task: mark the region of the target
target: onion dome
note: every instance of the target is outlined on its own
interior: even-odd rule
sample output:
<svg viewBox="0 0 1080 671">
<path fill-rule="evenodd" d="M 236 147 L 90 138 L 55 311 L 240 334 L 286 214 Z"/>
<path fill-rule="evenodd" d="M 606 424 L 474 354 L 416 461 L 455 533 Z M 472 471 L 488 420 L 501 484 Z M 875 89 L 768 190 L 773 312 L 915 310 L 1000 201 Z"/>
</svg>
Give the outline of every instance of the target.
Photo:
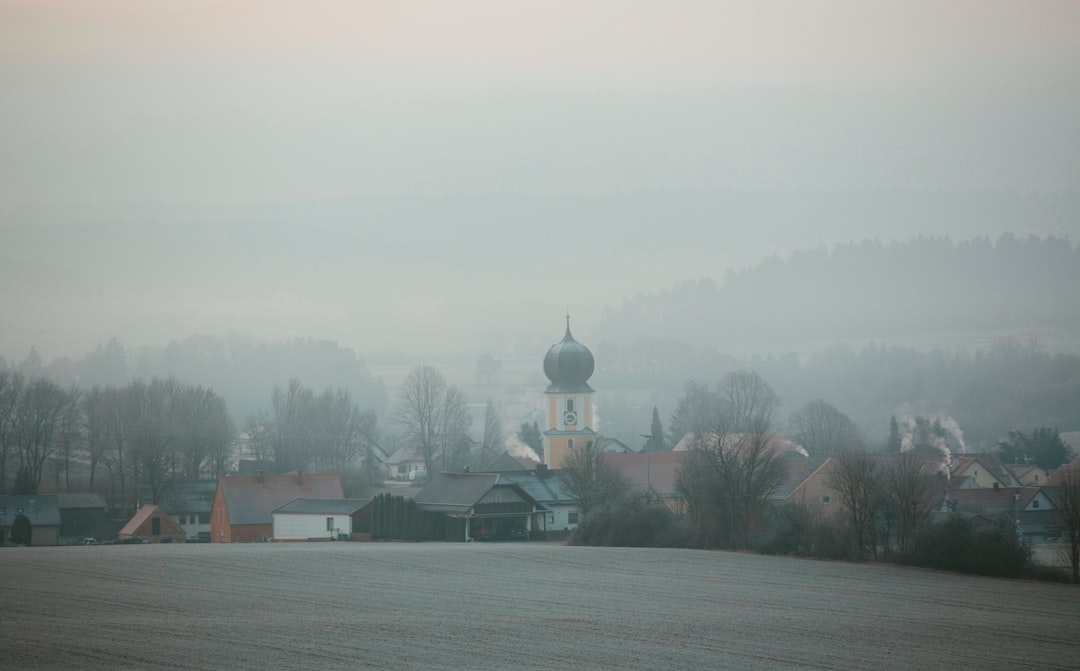
<svg viewBox="0 0 1080 671">
<path fill-rule="evenodd" d="M 594 371 L 594 357 L 589 349 L 574 339 L 570 331 L 568 315 L 564 338 L 550 348 L 545 356 L 543 364 L 545 374 L 551 383 L 546 390 L 547 393 L 568 392 L 593 392 L 587 381 Z"/>
</svg>

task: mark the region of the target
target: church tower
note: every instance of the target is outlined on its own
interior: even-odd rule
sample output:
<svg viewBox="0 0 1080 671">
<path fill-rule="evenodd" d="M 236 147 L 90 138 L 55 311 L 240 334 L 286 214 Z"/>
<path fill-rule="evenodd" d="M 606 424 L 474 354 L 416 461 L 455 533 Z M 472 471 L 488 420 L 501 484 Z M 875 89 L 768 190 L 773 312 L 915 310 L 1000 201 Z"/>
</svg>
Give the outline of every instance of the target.
<svg viewBox="0 0 1080 671">
<path fill-rule="evenodd" d="M 543 363 L 544 372 L 550 383 L 544 392 L 547 398 L 547 425 L 544 433 L 544 448 L 543 461 L 551 469 L 560 469 L 565 457 L 574 447 L 590 444 L 597 436 L 592 427 L 592 415 L 591 396 L 594 390 L 586 383 L 594 370 L 594 358 L 589 349 L 575 340 L 571 334 L 568 314 L 566 331 L 563 339 L 548 350 Z"/>
</svg>

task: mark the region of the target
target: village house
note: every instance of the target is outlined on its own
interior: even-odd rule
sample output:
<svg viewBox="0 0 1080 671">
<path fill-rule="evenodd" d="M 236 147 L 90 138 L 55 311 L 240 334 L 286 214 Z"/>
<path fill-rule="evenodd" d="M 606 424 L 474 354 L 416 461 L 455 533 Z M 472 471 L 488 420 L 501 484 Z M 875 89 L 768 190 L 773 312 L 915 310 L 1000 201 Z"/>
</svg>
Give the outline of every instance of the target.
<svg viewBox="0 0 1080 671">
<path fill-rule="evenodd" d="M 800 505 L 822 513 L 831 515 L 844 510 L 836 492 L 828 484 L 829 477 L 837 467 L 836 461 L 828 457 L 789 457 L 783 459 L 784 471 L 784 478 L 769 498 L 774 503 L 779 504 L 788 503 Z"/>
<path fill-rule="evenodd" d="M 1062 523 L 1053 489 L 1040 487 L 992 487 L 972 489 L 948 489 L 945 507 L 951 512 L 979 514 L 993 521 L 1001 521 L 1012 525 L 1026 542 L 1037 543 L 1060 540 L 1062 532 Z"/>
<path fill-rule="evenodd" d="M 964 488 L 977 489 L 1008 487 L 1019 486 L 1019 482 L 1003 464 L 997 454 L 984 453 L 958 456 L 951 473 L 951 479 Z"/>
<path fill-rule="evenodd" d="M 35 546 L 54 546 L 59 544 L 61 524 L 58 496 L 54 494 L 44 494 L 40 495 L 0 495 L 0 546 L 11 542 L 11 533 L 17 519 L 24 518 L 29 522 L 32 535 L 31 544 Z"/>
<path fill-rule="evenodd" d="M 480 472 L 500 474 L 500 480 L 517 484 L 536 501 L 546 509 L 542 527 L 545 537 L 549 539 L 565 539 L 577 525 L 580 517 L 580 505 L 576 497 L 568 491 L 559 474 L 534 460 L 523 457 L 515 457 L 507 453 L 503 453 Z"/>
<path fill-rule="evenodd" d="M 88 538 L 100 539 L 111 536 L 106 516 L 106 502 L 100 495 L 95 493 L 64 493 L 56 495 L 61 519 L 60 544 L 78 543 Z"/>
<path fill-rule="evenodd" d="M 604 462 L 623 475 L 639 493 L 645 494 L 662 502 L 675 513 L 685 512 L 685 503 L 676 490 L 677 474 L 679 469 L 684 462 L 687 452 L 677 452 L 658 451 L 654 452 L 609 452 L 602 455 Z"/>
<path fill-rule="evenodd" d="M 272 511 L 273 525 L 273 542 L 287 542 L 321 540 L 370 540 L 371 499 L 318 499 L 298 498 Z"/>
<path fill-rule="evenodd" d="M 546 518 L 547 509 L 526 492 L 519 484 L 496 473 L 438 473 L 413 499 L 419 511 L 441 514 L 445 519 L 445 539 L 450 540 L 487 540 L 527 538 L 543 531 Z"/>
<path fill-rule="evenodd" d="M 202 480 L 177 483 L 168 486 L 161 497 L 161 506 L 185 532 L 188 541 L 209 542 L 211 535 L 211 513 L 217 488 L 217 482 L 213 480 Z"/>
<path fill-rule="evenodd" d="M 142 506 L 118 533 L 117 539 L 120 543 L 136 541 L 145 541 L 151 543 L 182 543 L 186 541 L 186 532 L 168 514 L 157 505 L 147 504 Z"/>
<path fill-rule="evenodd" d="M 273 511 L 287 503 L 299 498 L 318 499 L 345 499 L 340 476 L 336 473 L 308 474 L 299 472 L 277 475 L 271 475 L 260 472 L 255 475 L 245 476 L 222 476 L 218 480 L 211 516 L 211 542 L 218 543 L 252 542 L 267 541 L 273 537 Z"/>
<path fill-rule="evenodd" d="M 416 447 L 410 445 L 401 447 L 384 461 L 385 475 L 386 479 L 393 481 L 425 480 L 427 476 L 425 460 Z M 437 464 L 441 457 L 441 452 L 433 458 L 433 462 Z"/>
</svg>

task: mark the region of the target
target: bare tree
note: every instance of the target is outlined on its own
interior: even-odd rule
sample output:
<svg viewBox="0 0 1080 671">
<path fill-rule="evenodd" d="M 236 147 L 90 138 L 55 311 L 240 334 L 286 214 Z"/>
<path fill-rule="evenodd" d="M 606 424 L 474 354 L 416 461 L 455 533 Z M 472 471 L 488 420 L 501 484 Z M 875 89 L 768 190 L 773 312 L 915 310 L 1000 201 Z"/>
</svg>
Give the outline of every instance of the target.
<svg viewBox="0 0 1080 671">
<path fill-rule="evenodd" d="M 286 472 L 305 469 L 313 459 L 315 435 L 314 418 L 314 393 L 302 385 L 298 379 L 292 377 L 284 389 L 277 387 L 273 390 L 271 401 L 271 411 L 269 415 L 263 413 L 259 418 L 251 439 L 258 442 L 256 448 L 266 461 L 272 462 L 273 469 L 277 472 Z"/>
<path fill-rule="evenodd" d="M 371 411 L 362 411 L 354 401 L 350 392 L 346 390 L 328 388 L 316 398 L 317 426 L 319 433 L 319 444 L 317 448 L 317 460 L 334 471 L 341 472 L 358 467 L 362 458 L 368 454 L 374 435 L 376 415 Z"/>
<path fill-rule="evenodd" d="M 232 422 L 229 417 L 224 399 L 209 388 L 198 386 L 184 386 L 177 391 L 175 407 L 178 436 L 177 450 L 180 463 L 180 474 L 186 481 L 198 480 L 206 469 L 216 476 L 224 474 L 227 451 L 234 432 Z"/>
<path fill-rule="evenodd" d="M 724 405 L 722 411 L 727 418 L 725 423 L 735 432 L 750 434 L 762 434 L 769 431 L 779 404 L 779 398 L 771 387 L 754 371 L 737 371 L 726 374 L 722 379 L 719 388 L 720 397 Z"/>
<path fill-rule="evenodd" d="M 874 456 L 864 449 L 852 449 L 844 452 L 834 457 L 836 467 L 826 475 L 826 484 L 837 493 L 841 504 L 848 513 L 853 535 L 853 553 L 855 559 L 865 560 L 868 548 L 876 552 L 874 525 L 877 510 L 876 501 L 879 486 L 877 466 Z"/>
<path fill-rule="evenodd" d="M 630 483 L 622 474 L 603 460 L 603 454 L 592 441 L 571 450 L 564 459 L 559 475 L 567 490 L 579 503 L 579 507 L 583 516 L 587 516 L 589 512 L 601 506 L 615 503 L 630 491 Z"/>
<path fill-rule="evenodd" d="M 722 401 L 721 414 L 715 418 L 712 431 L 700 434 L 688 457 L 677 473 L 677 488 L 686 501 L 691 516 L 704 543 L 736 548 L 748 548 L 754 540 L 758 523 L 768 504 L 768 499 L 784 479 L 783 457 L 773 442 L 770 430 L 778 399 L 770 387 L 755 373 L 733 373 L 725 376 L 719 387 Z"/>
<path fill-rule="evenodd" d="M 923 456 L 912 452 L 905 452 L 888 461 L 881 474 L 881 488 L 892 509 L 896 523 L 896 537 L 898 548 L 901 553 L 905 552 L 919 527 L 941 503 L 943 494 L 941 480 Z"/>
<path fill-rule="evenodd" d="M 467 466 L 471 456 L 471 441 L 468 434 L 471 428 L 472 420 L 467 407 L 467 400 L 462 390 L 455 386 L 448 386 L 445 393 L 439 418 L 437 431 L 442 455 L 442 469 L 459 469 Z"/>
<path fill-rule="evenodd" d="M 426 365 L 420 365 L 411 370 L 403 382 L 394 411 L 394 418 L 401 427 L 406 439 L 412 443 L 423 458 L 429 479 L 432 475 L 436 453 L 440 446 L 440 421 L 445 410 L 444 405 L 447 386 L 445 379 L 436 368 Z"/>
<path fill-rule="evenodd" d="M 18 488 L 21 493 L 35 494 L 41 482 L 44 466 L 55 450 L 57 433 L 60 427 L 61 417 L 68 398 L 63 389 L 48 379 L 38 378 L 27 383 L 21 395 L 14 426 L 14 436 L 20 451 L 20 469 Z"/>
<path fill-rule="evenodd" d="M 7 493 L 7 466 L 9 454 L 15 449 L 15 426 L 24 383 L 24 379 L 21 374 L 7 370 L 0 369 L 0 493 Z"/>
<path fill-rule="evenodd" d="M 140 482 L 145 484 L 149 491 L 151 502 L 159 503 L 166 488 L 177 479 L 183 468 L 179 445 L 181 432 L 180 413 L 182 390 L 180 384 L 173 379 L 154 378 L 149 384 L 139 379 L 128 385 L 124 407 L 125 421 L 131 456 Z"/>
<path fill-rule="evenodd" d="M 84 392 L 77 385 L 73 385 L 68 389 L 65 405 L 61 413 L 58 431 L 65 491 L 70 491 L 70 465 L 73 455 L 84 446 L 86 428 L 82 401 Z M 59 468 L 57 473 L 59 477 Z"/>
<path fill-rule="evenodd" d="M 1067 538 L 1069 558 L 1073 581 L 1080 582 L 1080 462 L 1073 461 L 1059 469 L 1055 475 L 1056 481 L 1056 491 L 1059 507 L 1059 512 Z"/>
<path fill-rule="evenodd" d="M 795 439 L 814 457 L 827 457 L 848 450 L 865 446 L 860 431 L 852 420 L 826 401 L 818 399 L 803 406 L 792 418 L 791 422 Z"/>
<path fill-rule="evenodd" d="M 485 408 L 484 427 L 481 449 L 484 459 L 491 459 L 501 454 L 505 447 L 505 435 L 502 423 L 501 414 L 495 402 L 489 399 Z"/>
<path fill-rule="evenodd" d="M 89 461 L 89 482 L 90 490 L 94 489 L 98 467 L 103 463 L 108 445 L 108 391 L 99 386 L 95 385 L 88 390 L 82 397 L 82 412 L 85 422 L 85 432 L 84 441 Z"/>
<path fill-rule="evenodd" d="M 103 438 L 107 445 L 104 454 L 104 463 L 110 474 L 110 498 L 114 503 L 117 498 L 116 493 L 116 483 L 119 482 L 119 497 L 126 507 L 128 500 L 128 475 L 134 470 L 128 447 L 127 414 L 125 410 L 127 390 L 106 388 L 102 401 L 102 411 L 105 430 Z"/>
<path fill-rule="evenodd" d="M 668 422 L 668 441 L 672 446 L 677 445 L 687 433 L 700 433 L 708 431 L 714 428 L 717 417 L 721 415 L 722 405 L 718 391 L 711 390 L 705 385 L 690 380 L 685 383 L 683 395 L 679 400 Z"/>
</svg>

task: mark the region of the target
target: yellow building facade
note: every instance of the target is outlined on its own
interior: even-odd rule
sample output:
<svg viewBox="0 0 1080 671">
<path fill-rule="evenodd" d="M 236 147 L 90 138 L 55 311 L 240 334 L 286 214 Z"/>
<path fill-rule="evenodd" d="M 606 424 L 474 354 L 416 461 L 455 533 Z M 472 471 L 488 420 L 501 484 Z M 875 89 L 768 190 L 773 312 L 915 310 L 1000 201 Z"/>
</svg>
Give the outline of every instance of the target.
<svg viewBox="0 0 1080 671">
<path fill-rule="evenodd" d="M 564 338 L 549 349 L 544 359 L 544 371 L 550 383 L 545 391 L 546 399 L 546 424 L 544 432 L 544 462 L 550 469 L 559 469 L 572 449 L 590 444 L 597 437 L 592 425 L 593 408 L 592 403 L 593 390 L 587 383 L 594 370 L 594 359 L 590 350 L 572 337 L 568 316 Z"/>
</svg>

